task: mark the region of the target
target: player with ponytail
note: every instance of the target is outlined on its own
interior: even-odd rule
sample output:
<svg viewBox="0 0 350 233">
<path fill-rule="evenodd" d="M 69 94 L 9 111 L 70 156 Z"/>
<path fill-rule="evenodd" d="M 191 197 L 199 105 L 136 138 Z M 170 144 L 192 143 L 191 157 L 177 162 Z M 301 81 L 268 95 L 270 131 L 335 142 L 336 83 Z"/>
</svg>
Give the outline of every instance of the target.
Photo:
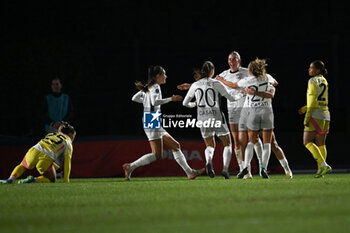
<svg viewBox="0 0 350 233">
<path fill-rule="evenodd" d="M 232 155 L 232 148 L 230 134 L 225 118 L 220 108 L 221 96 L 225 97 L 231 101 L 235 101 L 242 97 L 243 94 L 231 95 L 224 86 L 218 81 L 212 78 L 215 72 L 215 68 L 212 62 L 207 61 L 203 64 L 201 69 L 196 69 L 194 73 L 195 82 L 191 84 L 188 92 L 183 102 L 183 105 L 190 108 L 197 106 L 197 120 L 204 121 L 211 119 L 221 123 L 221 127 L 201 127 L 200 130 L 202 137 L 206 146 L 205 153 L 207 174 L 212 178 L 215 176 L 215 172 L 212 163 L 215 147 L 215 134 L 223 143 L 224 148 L 223 153 L 223 169 L 221 173 L 226 180 L 230 178 L 228 170 Z M 196 102 L 190 102 L 194 97 L 196 98 Z"/>
<path fill-rule="evenodd" d="M 299 109 L 299 114 L 305 114 L 304 123 L 304 129 L 303 142 L 305 146 L 310 152 L 316 161 L 318 169 L 315 178 L 321 178 L 327 173 L 331 172 L 331 167 L 326 163 L 327 153 L 325 142 L 326 142 L 326 136 L 329 132 L 330 120 L 330 113 L 328 107 L 328 82 L 324 76 L 328 73 L 326 68 L 323 62 L 319 60 L 314 60 L 310 65 L 308 71 L 310 78 L 308 82 L 307 95 L 307 105 Z"/>
<path fill-rule="evenodd" d="M 157 128 L 144 128 L 145 134 L 147 135 L 151 149 L 151 153 L 147 153 L 132 163 L 126 163 L 122 166 L 124 171 L 126 180 L 130 180 L 132 172 L 138 167 L 147 165 L 161 159 L 163 156 L 163 144 L 173 151 L 174 158 L 184 171 L 189 179 L 194 179 L 204 171 L 204 169 L 196 170 L 193 169 L 188 165 L 185 157 L 181 150 L 180 144 L 167 132 L 161 127 Z M 148 67 L 148 79 L 146 84 L 138 81 L 134 84 L 139 91 L 132 97 L 132 101 L 143 104 L 144 108 L 144 112 L 143 116 L 145 117 L 145 113 L 153 112 L 153 116 L 157 117 L 161 115 L 161 110 L 160 112 L 161 105 L 174 101 L 181 101 L 183 96 L 173 95 L 172 97 L 164 98 L 162 96 L 160 85 L 165 84 L 167 77 L 166 72 L 163 67 L 158 65 Z"/>
</svg>

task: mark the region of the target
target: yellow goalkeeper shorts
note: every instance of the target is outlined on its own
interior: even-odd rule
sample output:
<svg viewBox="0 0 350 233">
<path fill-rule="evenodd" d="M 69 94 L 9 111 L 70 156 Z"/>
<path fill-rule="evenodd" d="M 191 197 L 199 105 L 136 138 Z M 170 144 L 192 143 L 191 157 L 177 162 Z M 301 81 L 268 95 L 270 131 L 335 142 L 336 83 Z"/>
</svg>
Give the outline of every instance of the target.
<svg viewBox="0 0 350 233">
<path fill-rule="evenodd" d="M 47 155 L 38 150 L 33 147 L 29 149 L 22 161 L 22 164 L 28 169 L 32 169 L 35 167 L 36 167 L 39 173 L 42 174 L 53 169 L 53 164 L 54 160 Z"/>
<path fill-rule="evenodd" d="M 304 127 L 304 131 L 315 131 L 319 134 L 327 134 L 329 133 L 330 121 L 313 118 L 311 116 L 309 125 Z"/>
</svg>

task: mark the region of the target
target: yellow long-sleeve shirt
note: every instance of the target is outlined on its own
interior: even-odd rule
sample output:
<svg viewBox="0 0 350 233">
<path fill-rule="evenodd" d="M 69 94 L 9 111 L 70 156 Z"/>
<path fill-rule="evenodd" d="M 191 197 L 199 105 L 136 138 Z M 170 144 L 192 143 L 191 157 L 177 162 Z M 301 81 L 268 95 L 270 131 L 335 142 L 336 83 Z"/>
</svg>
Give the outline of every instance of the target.
<svg viewBox="0 0 350 233">
<path fill-rule="evenodd" d="M 69 182 L 69 178 L 71 169 L 71 159 L 73 151 L 73 148 L 71 139 L 69 136 L 60 132 L 58 133 L 50 133 L 46 135 L 44 139 L 41 140 L 33 147 L 50 157 L 55 161 L 57 160 L 59 156 L 64 155 L 64 182 Z"/>
<path fill-rule="evenodd" d="M 311 116 L 317 119 L 326 120 L 330 121 L 330 113 L 328 107 L 328 83 L 326 79 L 321 75 L 317 75 L 309 79 L 308 83 L 307 94 L 307 105 L 302 108 L 302 112 L 306 112 L 304 120 L 304 124 L 306 125 L 309 123 L 310 119 Z"/>
</svg>

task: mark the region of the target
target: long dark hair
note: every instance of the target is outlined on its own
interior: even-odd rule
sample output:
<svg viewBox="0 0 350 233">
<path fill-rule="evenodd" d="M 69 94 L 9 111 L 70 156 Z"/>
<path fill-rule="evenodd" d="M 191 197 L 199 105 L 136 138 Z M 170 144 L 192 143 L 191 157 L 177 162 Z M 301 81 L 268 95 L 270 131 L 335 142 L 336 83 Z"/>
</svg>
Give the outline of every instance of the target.
<svg viewBox="0 0 350 233">
<path fill-rule="evenodd" d="M 323 62 L 319 60 L 316 60 L 311 63 L 315 66 L 316 69 L 320 70 L 320 72 L 322 75 L 326 75 L 328 72 L 326 68 L 324 63 Z"/>
<path fill-rule="evenodd" d="M 213 63 L 209 61 L 205 61 L 203 64 L 201 69 L 194 69 L 194 78 L 196 81 L 210 76 L 211 71 L 215 69 L 215 68 Z"/>
<path fill-rule="evenodd" d="M 150 65 L 148 69 L 148 79 L 147 84 L 144 84 L 144 83 L 140 81 L 136 81 L 135 84 L 136 88 L 141 91 L 146 92 L 148 91 L 148 87 L 149 87 L 155 84 L 156 83 L 156 79 L 157 75 L 161 75 L 165 73 L 165 72 L 164 68 L 158 65 L 154 66 Z"/>
</svg>

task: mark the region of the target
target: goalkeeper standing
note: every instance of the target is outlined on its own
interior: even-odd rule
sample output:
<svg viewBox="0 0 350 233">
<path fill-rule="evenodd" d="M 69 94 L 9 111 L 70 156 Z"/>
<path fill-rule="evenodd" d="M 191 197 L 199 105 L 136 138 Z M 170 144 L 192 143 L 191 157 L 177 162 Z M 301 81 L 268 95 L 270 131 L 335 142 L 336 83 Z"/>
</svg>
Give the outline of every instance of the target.
<svg viewBox="0 0 350 233">
<path fill-rule="evenodd" d="M 308 82 L 307 95 L 307 105 L 299 109 L 299 114 L 305 114 L 304 123 L 304 129 L 303 142 L 306 148 L 310 151 L 317 163 L 318 169 L 315 178 L 321 178 L 327 173 L 331 172 L 331 167 L 326 162 L 327 152 L 325 143 L 326 141 L 326 136 L 329 132 L 330 120 L 330 113 L 328 107 L 328 83 L 324 76 L 328 73 L 323 62 L 319 60 L 316 60 L 311 63 L 309 67 L 308 72 L 311 77 Z"/>
</svg>

